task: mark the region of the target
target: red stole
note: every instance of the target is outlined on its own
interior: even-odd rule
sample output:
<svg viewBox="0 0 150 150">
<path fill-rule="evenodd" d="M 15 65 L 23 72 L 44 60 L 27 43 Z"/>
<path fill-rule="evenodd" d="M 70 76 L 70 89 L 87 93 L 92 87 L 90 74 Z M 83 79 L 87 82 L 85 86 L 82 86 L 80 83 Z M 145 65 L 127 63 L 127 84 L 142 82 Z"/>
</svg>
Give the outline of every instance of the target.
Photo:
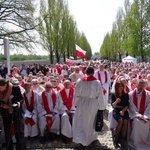
<svg viewBox="0 0 150 150">
<path fill-rule="evenodd" d="M 146 96 L 146 92 L 147 91 L 143 90 L 141 99 L 140 104 L 140 109 L 139 113 L 143 115 L 145 110 Z M 134 90 L 133 95 L 133 102 L 136 107 L 138 107 L 138 101 L 137 94 L 136 90 Z"/>
<path fill-rule="evenodd" d="M 56 67 L 58 73 L 59 73 L 60 76 L 61 72 L 62 68 L 59 66 Z"/>
<path fill-rule="evenodd" d="M 34 95 L 33 91 L 31 91 L 32 95 L 31 94 L 31 99 L 29 101 L 30 101 L 30 105 L 27 98 L 25 92 L 24 94 L 24 98 L 27 109 L 31 112 L 33 111 L 34 99 Z M 35 123 L 34 120 L 31 118 L 26 118 L 25 120 L 25 124 L 30 124 L 32 127 Z"/>
<path fill-rule="evenodd" d="M 92 76 L 84 76 L 80 79 L 83 81 L 92 81 L 97 80 L 94 76 L 90 75 Z"/>
<path fill-rule="evenodd" d="M 110 78 L 113 80 L 115 80 L 117 77 L 117 75 L 114 75 Z"/>
<path fill-rule="evenodd" d="M 125 88 L 126 93 L 129 93 L 130 91 L 129 87 L 127 85 Z"/>
<path fill-rule="evenodd" d="M 24 87 L 24 81 L 21 82 L 21 87 L 25 88 Z"/>
<path fill-rule="evenodd" d="M 131 83 L 131 89 L 134 90 L 135 88 L 135 84 Z"/>
<path fill-rule="evenodd" d="M 139 74 L 138 79 L 142 79 L 142 76 L 140 75 Z"/>
<path fill-rule="evenodd" d="M 108 79 L 107 78 L 107 74 L 106 70 L 104 70 L 105 78 L 105 83 L 106 83 Z M 100 75 L 99 70 L 98 73 L 98 79 L 101 83 L 102 84 L 101 76 Z M 103 87 L 103 94 L 105 95 L 107 92 Z"/>
<path fill-rule="evenodd" d="M 65 90 L 65 88 L 64 88 L 60 91 L 61 97 L 62 99 L 64 104 L 67 108 L 69 111 L 71 109 L 73 100 L 74 93 L 74 89 L 72 88 L 70 88 L 68 98 Z"/>
<path fill-rule="evenodd" d="M 107 78 L 107 73 L 105 69 L 104 73 L 105 77 L 105 83 L 106 83 L 108 79 Z M 101 77 L 99 71 L 98 72 L 98 80 L 102 83 Z"/>
<path fill-rule="evenodd" d="M 44 106 L 45 111 L 46 109 L 47 114 L 51 114 L 53 112 L 51 112 L 49 107 L 48 104 L 48 100 L 46 94 L 45 96 L 45 91 L 43 91 L 42 94 L 42 98 Z M 53 105 L 54 106 L 55 106 L 56 100 L 56 95 L 54 90 L 52 88 L 51 93 L 51 94 Z"/>
<path fill-rule="evenodd" d="M 49 72 L 52 73 L 56 73 L 56 68 L 50 68 Z"/>
<path fill-rule="evenodd" d="M 57 91 L 60 91 L 62 89 L 58 86 L 56 87 Z"/>
<path fill-rule="evenodd" d="M 45 111 L 46 109 L 47 114 L 52 114 L 52 113 L 48 105 L 48 100 L 46 94 L 45 96 L 45 91 L 43 91 L 42 94 L 42 98 L 44 106 Z M 49 131 L 52 125 L 52 117 L 50 116 L 46 116 L 47 126 L 47 127 Z M 53 104 L 53 106 L 55 106 L 56 100 L 56 94 L 54 90 L 52 88 L 51 92 L 51 96 Z"/>
<path fill-rule="evenodd" d="M 15 77 L 11 74 L 7 75 L 10 77 L 8 78 L 12 78 Z"/>
<path fill-rule="evenodd" d="M 147 89 L 146 90 L 150 91 L 150 86 L 149 86 L 145 88 Z"/>
</svg>

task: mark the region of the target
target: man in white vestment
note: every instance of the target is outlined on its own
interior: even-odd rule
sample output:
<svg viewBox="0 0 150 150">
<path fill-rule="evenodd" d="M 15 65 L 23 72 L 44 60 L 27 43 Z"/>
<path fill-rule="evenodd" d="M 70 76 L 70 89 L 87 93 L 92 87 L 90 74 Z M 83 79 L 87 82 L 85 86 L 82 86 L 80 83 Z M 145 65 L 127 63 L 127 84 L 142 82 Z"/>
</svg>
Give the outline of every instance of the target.
<svg viewBox="0 0 150 150">
<path fill-rule="evenodd" d="M 58 93 L 58 90 L 59 92 L 61 88 L 58 86 L 58 83 L 56 78 L 51 79 L 50 81 L 55 92 Z"/>
<path fill-rule="evenodd" d="M 32 87 L 33 90 L 39 94 L 40 93 L 45 90 L 45 88 L 39 84 L 38 79 L 32 79 L 31 83 Z"/>
<path fill-rule="evenodd" d="M 84 73 L 80 72 L 80 70 L 79 66 L 75 66 L 74 68 L 74 72 L 69 75 L 69 77 L 71 80 L 71 82 L 76 83 L 77 80 L 83 76 L 83 74 Z"/>
<path fill-rule="evenodd" d="M 102 86 L 103 91 L 103 95 L 105 104 L 105 109 L 106 109 L 108 102 L 109 90 L 110 84 L 111 86 L 111 82 L 110 73 L 103 67 L 105 67 L 104 64 L 101 63 L 99 67 L 99 70 L 96 70 L 94 74 L 94 77 L 99 80 Z"/>
<path fill-rule="evenodd" d="M 51 64 L 49 69 L 49 73 L 51 73 L 53 75 L 58 75 L 58 71 L 55 64 Z"/>
<path fill-rule="evenodd" d="M 150 150 L 150 92 L 144 89 L 145 87 L 145 81 L 143 80 L 139 80 L 137 84 L 137 88 L 129 93 L 129 102 L 130 100 L 129 109 L 129 113 L 131 121 L 130 122 L 128 134 L 128 144 L 137 150 Z"/>
<path fill-rule="evenodd" d="M 34 137 L 38 135 L 38 131 L 37 118 L 37 102 L 38 94 L 31 89 L 31 83 L 27 82 L 24 84 L 25 92 L 23 94 L 24 100 L 23 104 L 22 107 L 23 105 L 24 115 L 24 137 Z"/>
<path fill-rule="evenodd" d="M 44 142 L 44 134 L 46 128 L 48 130 L 48 132 L 57 134 L 58 136 L 60 133 L 60 120 L 59 113 L 55 111 L 54 113 L 54 111 L 57 99 L 57 96 L 55 92 L 52 88 L 52 84 L 49 82 L 48 81 L 45 85 L 45 91 L 44 91 L 39 95 L 38 102 L 38 108 L 37 106 L 39 121 L 40 137 L 41 135 L 40 140 L 41 144 L 45 143 Z"/>
<path fill-rule="evenodd" d="M 68 142 L 68 138 L 72 138 L 72 122 L 75 111 L 75 107 L 73 105 L 74 89 L 75 88 L 71 87 L 71 82 L 69 80 L 65 80 L 64 83 L 64 88 L 59 91 L 58 94 L 58 100 L 59 104 L 55 106 L 60 110 L 61 118 L 61 128 L 62 140 L 65 144 L 66 143 Z"/>
<path fill-rule="evenodd" d="M 74 101 L 73 103 L 76 108 L 76 109 L 73 121 L 73 142 L 81 144 L 84 146 L 88 146 L 93 142 L 97 140 L 98 132 L 95 131 L 96 116 L 98 109 L 100 110 L 104 110 L 105 108 L 104 100 L 102 94 L 103 91 L 100 82 L 92 75 L 94 74 L 94 70 L 92 67 L 88 67 L 86 70 L 87 75 L 86 75 L 77 81 L 75 88 Z"/>
</svg>

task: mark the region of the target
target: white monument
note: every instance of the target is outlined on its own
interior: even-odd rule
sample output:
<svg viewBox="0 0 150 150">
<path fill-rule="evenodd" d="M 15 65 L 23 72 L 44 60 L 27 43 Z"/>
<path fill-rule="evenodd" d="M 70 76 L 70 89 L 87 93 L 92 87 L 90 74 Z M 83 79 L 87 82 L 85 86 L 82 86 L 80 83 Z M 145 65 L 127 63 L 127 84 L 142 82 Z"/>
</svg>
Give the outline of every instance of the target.
<svg viewBox="0 0 150 150">
<path fill-rule="evenodd" d="M 9 39 L 8 38 L 4 38 L 4 59 L 5 67 L 7 67 L 7 74 L 10 74 L 10 59 L 9 46 Z"/>
</svg>

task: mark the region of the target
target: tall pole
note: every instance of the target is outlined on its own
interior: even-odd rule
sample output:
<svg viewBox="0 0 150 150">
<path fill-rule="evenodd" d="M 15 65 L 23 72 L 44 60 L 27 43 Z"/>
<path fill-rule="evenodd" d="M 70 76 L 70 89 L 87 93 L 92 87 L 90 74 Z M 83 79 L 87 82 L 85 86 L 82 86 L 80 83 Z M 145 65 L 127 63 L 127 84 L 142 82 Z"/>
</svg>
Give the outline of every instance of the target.
<svg viewBox="0 0 150 150">
<path fill-rule="evenodd" d="M 9 39 L 8 38 L 4 38 L 4 59 L 5 67 L 7 67 L 7 73 L 10 74 L 10 59 L 9 46 Z"/>
</svg>

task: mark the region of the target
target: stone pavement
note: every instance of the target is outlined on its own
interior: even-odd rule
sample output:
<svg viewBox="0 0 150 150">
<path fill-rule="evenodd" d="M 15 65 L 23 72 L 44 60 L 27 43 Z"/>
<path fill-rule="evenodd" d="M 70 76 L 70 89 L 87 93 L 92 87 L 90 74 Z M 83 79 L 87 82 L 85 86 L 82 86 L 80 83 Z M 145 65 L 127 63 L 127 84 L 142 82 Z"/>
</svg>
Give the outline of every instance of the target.
<svg viewBox="0 0 150 150">
<path fill-rule="evenodd" d="M 42 145 L 40 144 L 39 139 L 40 138 L 28 140 L 26 141 L 27 145 L 27 149 L 30 150 L 79 150 L 85 149 L 83 150 L 96 150 L 94 149 L 103 150 L 115 150 L 112 140 L 112 136 L 111 132 L 108 127 L 108 123 L 109 123 L 107 119 L 109 110 L 111 106 L 108 103 L 108 106 L 104 113 L 104 126 L 102 130 L 102 132 L 100 132 L 98 137 L 98 141 L 97 141 L 93 143 L 89 146 L 87 147 L 83 147 L 78 144 L 76 144 L 72 142 L 71 141 L 67 144 L 62 143 L 61 140 L 57 141 L 55 141 L 51 142 L 47 141 Z M 131 148 L 127 147 L 127 150 L 132 150 Z M 5 150 L 5 149 L 1 147 L 0 150 Z M 1 138 L 0 140 L 2 140 Z"/>
</svg>

